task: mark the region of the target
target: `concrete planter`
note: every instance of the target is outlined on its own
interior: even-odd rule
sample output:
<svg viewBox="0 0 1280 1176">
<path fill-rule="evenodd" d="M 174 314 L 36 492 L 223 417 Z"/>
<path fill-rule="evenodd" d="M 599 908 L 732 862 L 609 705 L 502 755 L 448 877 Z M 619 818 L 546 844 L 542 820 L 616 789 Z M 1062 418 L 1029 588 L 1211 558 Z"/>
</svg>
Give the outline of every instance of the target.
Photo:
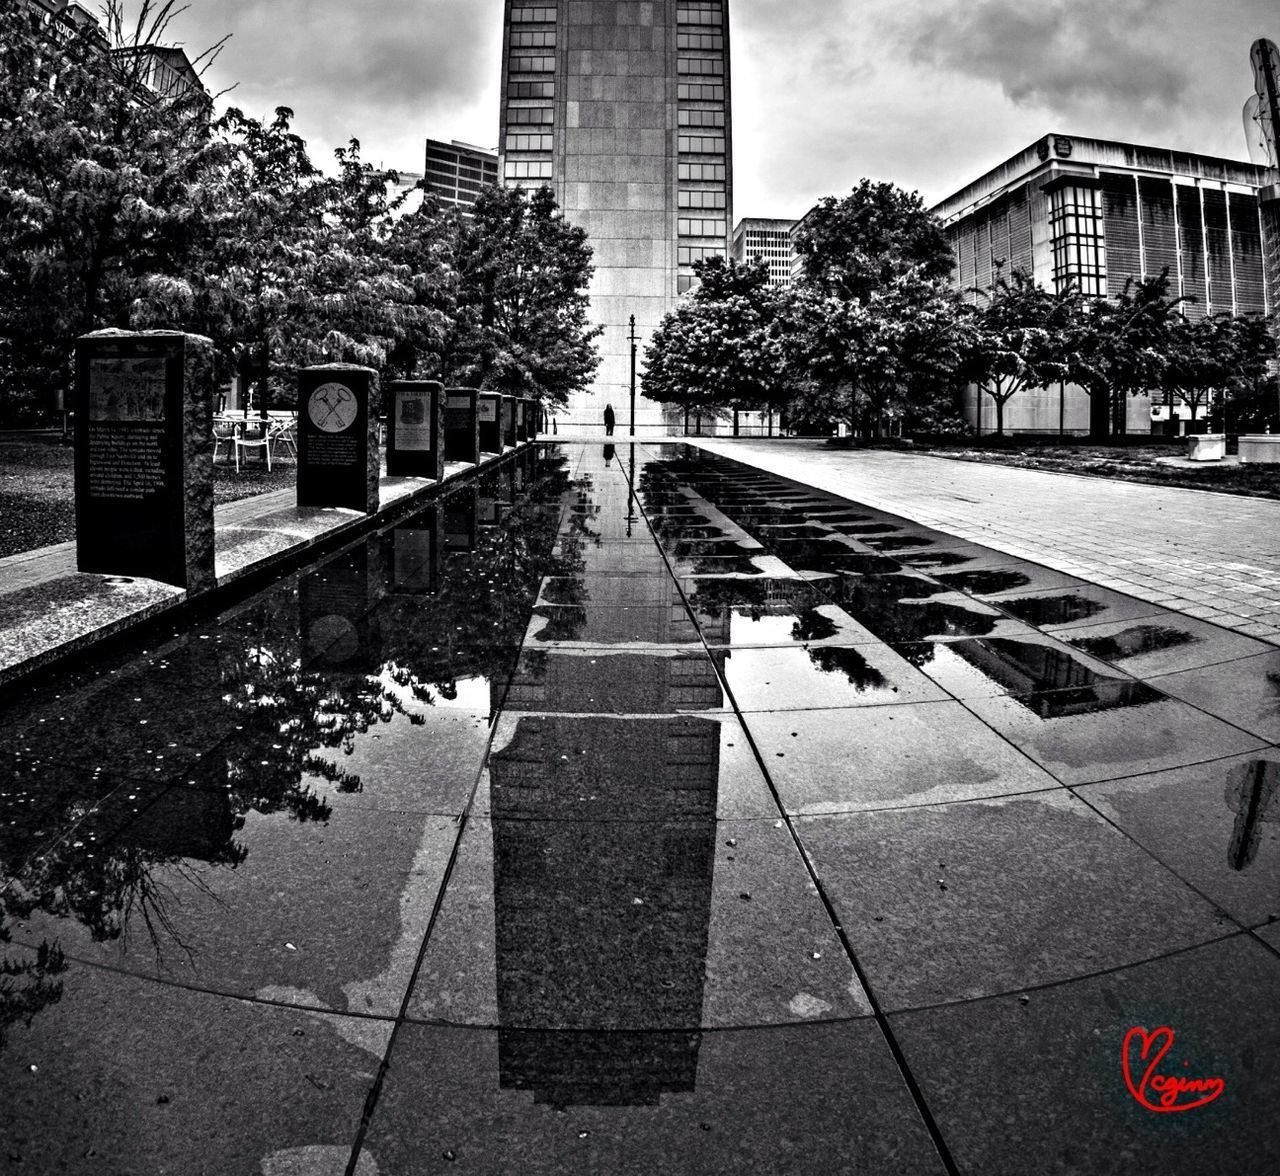
<svg viewBox="0 0 1280 1176">
<path fill-rule="evenodd" d="M 1226 455 L 1226 439 L 1225 434 L 1201 434 L 1187 436 L 1188 450 L 1188 459 L 1192 461 L 1222 461 Z"/>
<path fill-rule="evenodd" d="M 1239 457 L 1242 464 L 1280 464 L 1280 434 L 1259 434 L 1257 435 L 1240 435 L 1239 440 Z"/>
</svg>

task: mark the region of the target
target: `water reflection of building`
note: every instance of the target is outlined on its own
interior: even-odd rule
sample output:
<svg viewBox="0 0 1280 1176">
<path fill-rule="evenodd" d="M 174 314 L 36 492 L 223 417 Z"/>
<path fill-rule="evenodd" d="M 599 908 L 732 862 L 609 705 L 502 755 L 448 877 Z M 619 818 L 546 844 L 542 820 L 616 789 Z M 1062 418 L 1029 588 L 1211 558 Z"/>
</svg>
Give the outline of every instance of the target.
<svg viewBox="0 0 1280 1176">
<path fill-rule="evenodd" d="M 677 711 L 710 710 L 723 706 L 723 692 L 712 661 L 700 651 L 674 654 L 593 653 L 589 656 L 554 651 L 525 653 L 510 682 L 505 703 L 507 710 L 573 713 L 608 711 L 625 714 L 669 714 Z"/>
<path fill-rule="evenodd" d="M 720 723 L 688 716 L 612 718 L 540 715 L 521 718 L 512 741 L 490 760 L 494 851 L 494 886 L 500 1082 L 503 1087 L 530 1090 L 538 1101 L 558 1105 L 654 1105 L 662 1094 L 695 1089 L 713 872 L 720 741 Z"/>
</svg>

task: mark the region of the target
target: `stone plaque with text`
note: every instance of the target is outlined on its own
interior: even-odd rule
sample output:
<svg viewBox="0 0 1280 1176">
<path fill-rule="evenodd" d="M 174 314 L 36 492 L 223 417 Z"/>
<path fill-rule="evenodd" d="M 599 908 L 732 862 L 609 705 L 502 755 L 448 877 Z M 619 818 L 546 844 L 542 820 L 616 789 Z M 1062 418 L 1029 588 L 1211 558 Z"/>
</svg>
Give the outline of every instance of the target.
<svg viewBox="0 0 1280 1176">
<path fill-rule="evenodd" d="M 434 381 L 393 381 L 388 385 L 386 410 L 387 430 L 386 454 L 388 476 L 420 477 L 439 480 L 443 477 L 444 461 L 444 398 L 442 385 Z"/>
<path fill-rule="evenodd" d="M 375 514 L 379 504 L 379 459 L 377 414 L 371 408 L 378 403 L 378 374 L 368 367 L 338 364 L 304 368 L 298 372 L 298 445 L 297 502 L 299 507 L 341 507 Z"/>
<path fill-rule="evenodd" d="M 502 406 L 503 398 L 501 394 L 481 392 L 479 396 L 478 407 L 478 414 L 480 437 L 480 448 L 482 452 L 501 454 L 503 448 L 502 431 Z"/>
<path fill-rule="evenodd" d="M 446 460 L 478 464 L 480 449 L 478 417 L 478 391 L 473 388 L 448 388 L 445 395 L 444 426 L 444 451 Z"/>
<path fill-rule="evenodd" d="M 86 335 L 77 342 L 75 365 L 75 477 L 78 567 L 79 571 L 157 579 L 195 592 L 214 586 L 212 458 L 213 347 L 207 338 L 173 332 L 128 332 L 109 330 Z"/>
</svg>

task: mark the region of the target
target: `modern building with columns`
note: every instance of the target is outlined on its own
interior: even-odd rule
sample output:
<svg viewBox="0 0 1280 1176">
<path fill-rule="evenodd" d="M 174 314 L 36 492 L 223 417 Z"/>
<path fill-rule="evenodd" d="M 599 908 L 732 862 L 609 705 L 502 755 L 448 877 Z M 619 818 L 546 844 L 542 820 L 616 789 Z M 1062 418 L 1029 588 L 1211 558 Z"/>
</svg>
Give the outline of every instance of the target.
<svg viewBox="0 0 1280 1176">
<path fill-rule="evenodd" d="M 1280 176 L 1273 170 L 1248 163 L 1145 146 L 1052 134 L 1046 136 L 934 206 L 956 254 L 955 284 L 973 301 L 991 283 L 1001 263 L 1005 273 L 1021 268 L 1050 290 L 1074 283 L 1088 296 L 1116 296 L 1129 281 L 1169 271 L 1172 291 L 1189 299 L 1183 312 L 1194 317 L 1222 312 L 1272 314 L 1280 296 Z M 1064 389 L 1028 390 L 1009 401 L 1004 421 L 1008 430 L 1088 432 L 1089 399 L 1070 384 Z M 1153 406 L 1146 397 L 1133 397 L 1128 404 L 1128 432 L 1151 430 Z M 995 422 L 990 400 L 971 391 L 965 407 L 968 418 L 986 432 Z"/>
<path fill-rule="evenodd" d="M 605 328 L 597 343 L 602 359 L 592 389 L 573 398 L 567 412 L 559 415 L 559 428 L 602 427 L 604 405 L 613 405 L 621 435 L 627 431 L 631 374 L 630 316 L 635 315 L 638 371 L 649 336 L 693 280 L 692 262 L 713 254 L 726 255 L 732 215 L 732 170 L 728 0 L 556 0 L 538 5 L 505 0 L 500 123 L 500 170 L 504 184 L 550 185 L 567 219 L 588 232 L 596 269 L 590 290 L 592 320 Z M 641 397 L 637 375 L 636 432 L 652 434 L 666 427 L 662 407 Z"/>
</svg>

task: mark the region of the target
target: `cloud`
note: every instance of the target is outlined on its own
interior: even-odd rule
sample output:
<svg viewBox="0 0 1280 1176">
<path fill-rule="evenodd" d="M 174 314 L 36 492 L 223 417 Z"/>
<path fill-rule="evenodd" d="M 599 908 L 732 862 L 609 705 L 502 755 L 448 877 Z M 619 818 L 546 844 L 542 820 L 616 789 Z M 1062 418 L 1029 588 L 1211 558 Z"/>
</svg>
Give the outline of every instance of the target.
<svg viewBox="0 0 1280 1176">
<path fill-rule="evenodd" d="M 1167 110 L 1181 102 L 1194 81 L 1190 63 L 1169 54 L 1168 0 L 1053 0 L 1032 4 L 1017 0 L 976 0 L 922 20 L 916 9 L 908 27 L 899 26 L 898 33 L 919 63 L 995 81 L 1013 104 L 1057 109 L 1097 105 L 1156 106 Z"/>
</svg>

